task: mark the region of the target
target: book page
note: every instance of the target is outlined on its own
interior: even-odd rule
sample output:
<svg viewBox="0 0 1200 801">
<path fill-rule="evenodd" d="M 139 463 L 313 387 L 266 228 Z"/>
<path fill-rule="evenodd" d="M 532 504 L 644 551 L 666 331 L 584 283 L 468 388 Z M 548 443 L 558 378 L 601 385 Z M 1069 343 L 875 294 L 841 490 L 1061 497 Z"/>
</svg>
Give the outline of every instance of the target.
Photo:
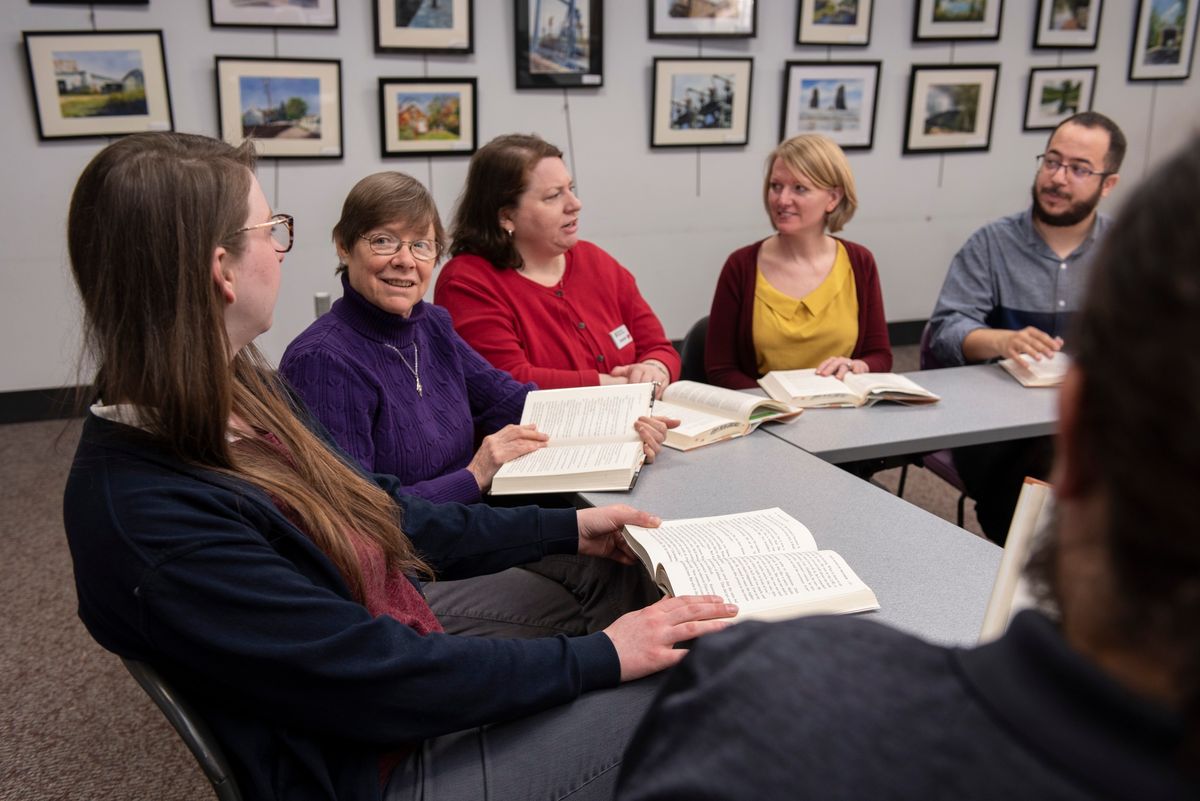
<svg viewBox="0 0 1200 801">
<path fill-rule="evenodd" d="M 503 465 L 496 473 L 496 478 L 523 476 L 550 476 L 564 474 L 575 474 L 629 468 L 639 463 L 639 455 L 643 454 L 642 443 L 638 441 L 626 443 L 610 443 L 595 445 L 571 445 L 543 448 L 524 455 Z"/>
<path fill-rule="evenodd" d="M 996 639 L 1004 633 L 1012 617 L 1019 611 L 1037 605 L 1023 574 L 1038 534 L 1049 526 L 1053 518 L 1054 500 L 1050 484 L 1026 476 L 1021 490 L 1007 536 L 1001 561 L 986 610 L 980 636 L 981 643 Z"/>
<path fill-rule="evenodd" d="M 630 539 L 641 545 L 652 572 L 656 566 L 672 562 L 689 562 L 698 560 L 790 551 L 816 551 L 817 545 L 811 533 L 806 527 L 778 507 L 763 510 L 712 517 L 665 521 L 657 528 L 625 526 Z"/>
<path fill-rule="evenodd" d="M 1020 378 L 1032 378 L 1035 385 L 1052 385 L 1062 383 L 1071 365 L 1070 357 L 1064 351 L 1058 351 L 1050 359 L 1035 360 L 1030 354 L 1021 354 L 1020 360 L 1006 359 L 1001 361 L 1001 365 L 1014 374 L 1021 373 Z M 1025 379 L 1021 383 L 1028 383 Z"/>
<path fill-rule="evenodd" d="M 669 384 L 662 399 L 674 404 L 683 405 L 701 409 L 715 413 L 721 413 L 747 423 L 756 406 L 769 401 L 743 392 L 696 382 L 683 380 Z"/>
<path fill-rule="evenodd" d="M 648 384 L 632 384 L 594 387 L 533 391 L 527 395 L 521 419 L 522 424 L 535 423 L 539 431 L 549 435 L 551 446 L 603 441 L 635 441 L 639 439 L 633 426 L 638 417 L 650 414 L 652 387 Z"/>
<path fill-rule="evenodd" d="M 921 396 L 931 396 L 930 392 L 905 376 L 893 373 L 865 373 L 861 374 L 848 374 L 843 381 L 855 392 L 864 397 L 873 392 L 899 392 Z"/>
<path fill-rule="evenodd" d="M 857 395 L 847 384 L 831 376 L 817 376 L 814 368 L 799 370 L 771 371 L 766 378 L 773 378 L 778 387 L 791 399 L 823 399 L 828 398 L 832 400 Z M 776 396 L 772 393 L 772 397 L 782 400 Z M 764 385 L 770 392 L 770 387 Z"/>
<path fill-rule="evenodd" d="M 742 430 L 746 424 L 730 418 L 716 415 L 688 406 L 679 405 L 658 399 L 653 406 L 653 414 L 681 420 L 679 427 L 672 430 L 684 436 L 696 437 L 708 432 L 716 432 L 724 428 L 732 430 Z"/>
</svg>

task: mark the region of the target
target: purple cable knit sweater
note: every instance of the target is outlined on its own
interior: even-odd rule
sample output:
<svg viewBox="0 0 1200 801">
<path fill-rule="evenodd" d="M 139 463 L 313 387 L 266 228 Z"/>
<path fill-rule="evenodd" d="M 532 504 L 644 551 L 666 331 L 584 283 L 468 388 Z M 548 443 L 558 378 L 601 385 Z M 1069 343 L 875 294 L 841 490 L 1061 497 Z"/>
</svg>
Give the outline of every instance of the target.
<svg viewBox="0 0 1200 801">
<path fill-rule="evenodd" d="M 535 385 L 517 383 L 506 373 L 492 367 L 456 334 L 446 310 L 424 302 L 417 303 L 407 319 L 384 311 L 365 300 L 343 277 L 344 296 L 287 347 L 279 369 L 338 443 L 369 471 L 393 474 L 405 484 L 404 491 L 434 502 L 476 503 L 481 496 L 473 475 L 465 469 L 477 448 L 477 439 L 519 420 L 526 395 Z M 398 354 L 383 343 L 394 345 L 419 371 L 424 396 L 417 395 L 414 374 Z"/>
</svg>

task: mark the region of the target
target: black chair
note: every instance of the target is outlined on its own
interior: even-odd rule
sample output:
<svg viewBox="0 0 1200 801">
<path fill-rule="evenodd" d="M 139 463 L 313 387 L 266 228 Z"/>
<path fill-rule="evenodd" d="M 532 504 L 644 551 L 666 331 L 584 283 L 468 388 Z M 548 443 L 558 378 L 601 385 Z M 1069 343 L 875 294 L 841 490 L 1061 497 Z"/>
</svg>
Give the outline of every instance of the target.
<svg viewBox="0 0 1200 801">
<path fill-rule="evenodd" d="M 242 797 L 230 767 L 215 737 L 203 721 L 156 669 L 145 663 L 132 659 L 122 657 L 123 664 L 137 682 L 156 704 L 180 736 L 199 764 L 206 777 L 210 782 L 219 801 L 241 801 Z"/>
<path fill-rule="evenodd" d="M 682 365 L 680 379 L 707 383 L 707 377 L 705 365 L 705 343 L 709 317 L 705 315 L 693 325 L 684 338 L 681 351 Z"/>
</svg>

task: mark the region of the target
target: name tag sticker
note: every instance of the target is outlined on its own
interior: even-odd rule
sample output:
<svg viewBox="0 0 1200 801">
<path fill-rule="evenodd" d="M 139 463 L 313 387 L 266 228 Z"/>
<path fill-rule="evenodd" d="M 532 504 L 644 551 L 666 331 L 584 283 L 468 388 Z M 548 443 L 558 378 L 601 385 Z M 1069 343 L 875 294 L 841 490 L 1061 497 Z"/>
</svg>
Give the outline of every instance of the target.
<svg viewBox="0 0 1200 801">
<path fill-rule="evenodd" d="M 622 324 L 610 332 L 610 336 L 618 349 L 625 347 L 633 343 L 633 339 L 626 325 Z"/>
</svg>

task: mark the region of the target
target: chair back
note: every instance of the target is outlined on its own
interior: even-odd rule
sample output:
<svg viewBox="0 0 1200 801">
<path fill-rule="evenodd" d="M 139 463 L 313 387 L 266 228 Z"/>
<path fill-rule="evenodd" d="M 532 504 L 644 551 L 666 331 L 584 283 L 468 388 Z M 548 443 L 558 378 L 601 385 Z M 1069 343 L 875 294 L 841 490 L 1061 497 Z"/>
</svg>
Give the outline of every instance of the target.
<svg viewBox="0 0 1200 801">
<path fill-rule="evenodd" d="M 931 324 L 928 320 L 924 327 L 920 338 L 919 351 L 919 366 L 921 370 L 932 369 L 941 369 L 943 366 L 935 357 L 932 350 L 932 333 Z"/>
<path fill-rule="evenodd" d="M 705 343 L 709 317 L 705 316 L 692 325 L 685 337 L 681 351 L 681 357 L 682 365 L 680 379 L 689 380 L 707 383 L 707 375 L 705 365 Z"/>
</svg>

